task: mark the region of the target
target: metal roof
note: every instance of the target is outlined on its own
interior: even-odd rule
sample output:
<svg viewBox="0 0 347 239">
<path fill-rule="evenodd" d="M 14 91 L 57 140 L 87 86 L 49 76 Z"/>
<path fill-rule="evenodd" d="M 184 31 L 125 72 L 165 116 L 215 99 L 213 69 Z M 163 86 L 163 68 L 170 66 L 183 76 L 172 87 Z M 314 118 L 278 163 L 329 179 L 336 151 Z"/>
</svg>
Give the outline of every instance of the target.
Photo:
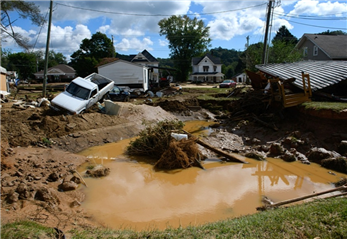
<svg viewBox="0 0 347 239">
<path fill-rule="evenodd" d="M 273 64 L 263 65 L 256 65 L 256 68 L 265 73 L 274 77 L 278 76 L 281 80 L 285 80 L 293 77 L 296 79 L 292 84 L 300 88 L 303 88 L 302 83 L 302 72 L 309 74 L 310 78 L 311 87 L 312 91 L 319 90 L 338 83 L 347 79 L 347 61 L 300 61 L 302 62 L 288 63 Z"/>
</svg>

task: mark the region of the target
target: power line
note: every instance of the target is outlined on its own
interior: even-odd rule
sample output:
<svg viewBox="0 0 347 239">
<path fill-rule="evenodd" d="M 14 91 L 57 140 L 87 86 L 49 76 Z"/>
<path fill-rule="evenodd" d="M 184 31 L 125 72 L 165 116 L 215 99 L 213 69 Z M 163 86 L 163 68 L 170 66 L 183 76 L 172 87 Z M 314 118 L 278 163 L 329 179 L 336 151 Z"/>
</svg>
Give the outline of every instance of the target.
<svg viewBox="0 0 347 239">
<path fill-rule="evenodd" d="M 119 15 L 139 16 L 148 17 L 156 17 L 160 16 L 162 17 L 171 16 L 174 14 L 144 14 L 130 13 L 118 12 L 104 11 L 100 10 L 92 9 L 85 8 L 68 5 L 60 3 L 55 3 L 58 5 L 59 5 L 76 9 L 89 11 L 103 13 Z M 223 11 L 206 13 L 202 13 L 198 14 L 198 15 L 209 15 L 225 13 L 239 11 L 257 7 L 261 6 L 266 5 L 266 3 L 262 3 L 262 4 L 252 6 L 238 9 L 228 10 Z M 197 14 L 175 14 L 178 15 L 197 15 Z"/>
<path fill-rule="evenodd" d="M 310 20 L 322 20 L 326 21 L 335 20 L 333 21 L 340 20 L 347 20 L 347 17 L 320 17 L 308 16 L 292 15 L 287 14 L 273 13 L 277 16 L 281 16 L 285 17 L 301 19 Z"/>
<path fill-rule="evenodd" d="M 339 30 L 347 30 L 347 28 L 340 28 L 332 27 L 320 26 L 316 25 L 308 24 L 301 23 L 289 20 L 286 20 L 289 22 L 296 23 L 296 24 L 308 26 L 320 28 L 332 29 Z"/>
</svg>

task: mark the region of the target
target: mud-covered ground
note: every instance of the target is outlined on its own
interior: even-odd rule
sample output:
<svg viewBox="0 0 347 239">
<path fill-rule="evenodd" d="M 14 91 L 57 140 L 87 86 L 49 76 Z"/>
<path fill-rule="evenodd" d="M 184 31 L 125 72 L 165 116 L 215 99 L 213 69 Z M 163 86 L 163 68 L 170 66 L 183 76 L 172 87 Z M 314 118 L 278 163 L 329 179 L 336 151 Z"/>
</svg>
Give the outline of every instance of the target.
<svg viewBox="0 0 347 239">
<path fill-rule="evenodd" d="M 155 122 L 166 119 L 193 120 L 211 120 L 219 125 L 212 129 L 210 136 L 202 139 L 217 148 L 230 152 L 245 154 L 252 152 L 265 155 L 270 153 L 271 144 L 278 143 L 287 149 L 294 148 L 303 155 L 314 147 L 323 148 L 329 151 L 337 151 L 341 141 L 347 139 L 347 128 L 346 119 L 325 119 L 294 109 L 285 110 L 275 122 L 277 130 L 251 118 L 239 120 L 231 120 L 226 117 L 215 115 L 206 110 L 201 108 L 199 102 L 194 94 L 167 97 L 163 98 L 154 105 L 127 103 L 121 103 L 122 109 L 118 116 L 102 114 L 98 106 L 82 115 L 61 115 L 50 110 L 48 106 L 32 107 L 15 106 L 13 101 L 1 103 L 1 219 L 2 223 L 23 219 L 33 220 L 46 225 L 59 228 L 65 231 L 72 228 L 91 226 L 97 226 L 91 217 L 78 206 L 84 201 L 83 190 L 74 190 L 83 187 L 83 180 L 76 171 L 77 167 L 88 160 L 84 157 L 74 154 L 87 148 L 136 136 L 144 126 L 144 122 Z M 211 152 L 201 147 L 202 152 L 207 156 L 214 156 Z M 136 103 L 144 100 L 139 98 Z"/>
</svg>

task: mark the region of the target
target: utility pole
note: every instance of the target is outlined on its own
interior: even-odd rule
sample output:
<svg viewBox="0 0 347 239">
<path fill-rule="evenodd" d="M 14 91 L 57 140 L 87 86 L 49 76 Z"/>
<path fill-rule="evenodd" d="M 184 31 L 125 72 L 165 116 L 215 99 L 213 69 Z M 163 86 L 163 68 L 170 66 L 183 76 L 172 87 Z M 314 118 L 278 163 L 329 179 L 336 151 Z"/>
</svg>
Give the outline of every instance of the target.
<svg viewBox="0 0 347 239">
<path fill-rule="evenodd" d="M 49 49 L 50 35 L 51 27 L 52 15 L 52 11 L 53 1 L 51 0 L 50 3 L 50 7 L 49 20 L 48 27 L 47 40 L 46 44 L 45 61 L 44 73 L 43 84 L 43 98 L 47 97 L 46 96 L 46 92 L 47 76 L 48 61 L 49 53 Z"/>
<path fill-rule="evenodd" d="M 114 58 L 115 57 L 115 53 L 114 42 L 114 37 L 115 36 L 111 35 L 112 39 L 112 57 Z"/>
<path fill-rule="evenodd" d="M 272 4 L 274 0 L 269 0 L 269 2 L 267 14 L 267 19 L 265 32 L 264 43 L 262 59 L 262 63 L 265 64 L 266 64 L 266 55 L 268 44 L 268 38 L 269 30 L 270 20 L 271 16 Z"/>
</svg>

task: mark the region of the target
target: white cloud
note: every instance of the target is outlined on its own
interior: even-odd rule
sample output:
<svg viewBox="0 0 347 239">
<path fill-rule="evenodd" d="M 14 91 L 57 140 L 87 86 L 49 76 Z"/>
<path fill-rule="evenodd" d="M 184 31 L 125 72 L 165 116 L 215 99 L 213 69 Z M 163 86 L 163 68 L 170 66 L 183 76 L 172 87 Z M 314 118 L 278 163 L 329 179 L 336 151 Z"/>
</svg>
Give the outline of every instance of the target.
<svg viewBox="0 0 347 239">
<path fill-rule="evenodd" d="M 176 14 L 196 14 L 191 16 L 203 20 L 205 24 L 210 27 L 210 37 L 214 40 L 222 40 L 221 42 L 235 41 L 249 35 L 256 39 L 264 34 L 266 9 L 268 0 L 252 0 L 248 1 L 216 0 L 157 0 L 142 1 L 138 0 L 120 1 L 69 1 L 54 1 L 53 21 L 51 33 L 51 43 L 50 48 L 58 52 L 62 52 L 67 57 L 77 50 L 83 39 L 89 38 L 98 31 L 107 34 L 110 39 L 112 34 L 117 42 L 116 51 L 121 49 L 126 54 L 130 54 L 126 51 L 141 51 L 145 49 L 160 49 L 161 54 L 168 43 L 163 37 L 159 37 L 159 30 L 158 21 Z M 288 14 L 303 15 L 316 15 L 341 14 L 347 11 L 347 1 L 299 0 L 282 0 L 280 8 L 276 6 L 272 31 L 276 32 L 283 24 L 290 30 L 296 31 L 287 18 L 279 16 Z M 15 24 L 15 30 L 28 38 L 33 45 L 37 39 L 35 49 L 45 49 L 47 28 L 42 28 L 41 34 L 38 26 L 28 26 L 27 22 L 17 20 Z M 48 11 L 50 1 L 38 1 L 34 3 L 40 5 L 43 15 Z M 3 47 L 21 49 L 8 37 L 7 42 L 3 42 Z M 216 13 L 211 15 L 205 13 Z"/>
<path fill-rule="evenodd" d="M 116 51 L 129 51 L 134 50 L 139 51 L 139 52 L 144 50 L 145 49 L 149 50 L 149 51 L 154 49 L 151 47 L 153 44 L 149 37 L 145 37 L 141 40 L 134 38 L 129 39 L 127 38 L 123 38 L 121 42 L 115 45 Z"/>
<path fill-rule="evenodd" d="M 162 46 L 168 46 L 168 44 L 169 44 L 167 40 L 165 40 L 159 39 L 159 45 Z"/>
<path fill-rule="evenodd" d="M 339 15 L 345 12 L 347 12 L 347 4 L 346 2 L 342 3 L 335 1 L 337 2 L 330 2 L 332 1 L 325 2 L 321 2 L 317 0 L 300 0 L 295 4 L 294 9 L 288 14 L 293 15 L 298 15 L 302 14 L 309 15 L 316 15 L 321 16 L 329 14 Z"/>
<path fill-rule="evenodd" d="M 59 52 L 69 59 L 71 54 L 79 49 L 79 47 L 83 39 L 87 38 L 91 38 L 91 33 L 87 26 L 79 24 L 77 24 L 74 30 L 71 26 L 67 26 L 63 28 L 59 26 L 51 25 L 50 44 L 50 50 L 54 50 L 55 52 Z M 37 50 L 45 50 L 47 38 L 47 28 L 44 28 L 38 39 L 35 48 Z M 37 39 L 32 38 L 30 43 L 34 43 Z"/>
<path fill-rule="evenodd" d="M 100 32 L 104 34 L 108 34 L 107 33 L 110 28 L 110 25 L 106 25 L 99 27 L 97 31 L 98 32 Z"/>
</svg>

